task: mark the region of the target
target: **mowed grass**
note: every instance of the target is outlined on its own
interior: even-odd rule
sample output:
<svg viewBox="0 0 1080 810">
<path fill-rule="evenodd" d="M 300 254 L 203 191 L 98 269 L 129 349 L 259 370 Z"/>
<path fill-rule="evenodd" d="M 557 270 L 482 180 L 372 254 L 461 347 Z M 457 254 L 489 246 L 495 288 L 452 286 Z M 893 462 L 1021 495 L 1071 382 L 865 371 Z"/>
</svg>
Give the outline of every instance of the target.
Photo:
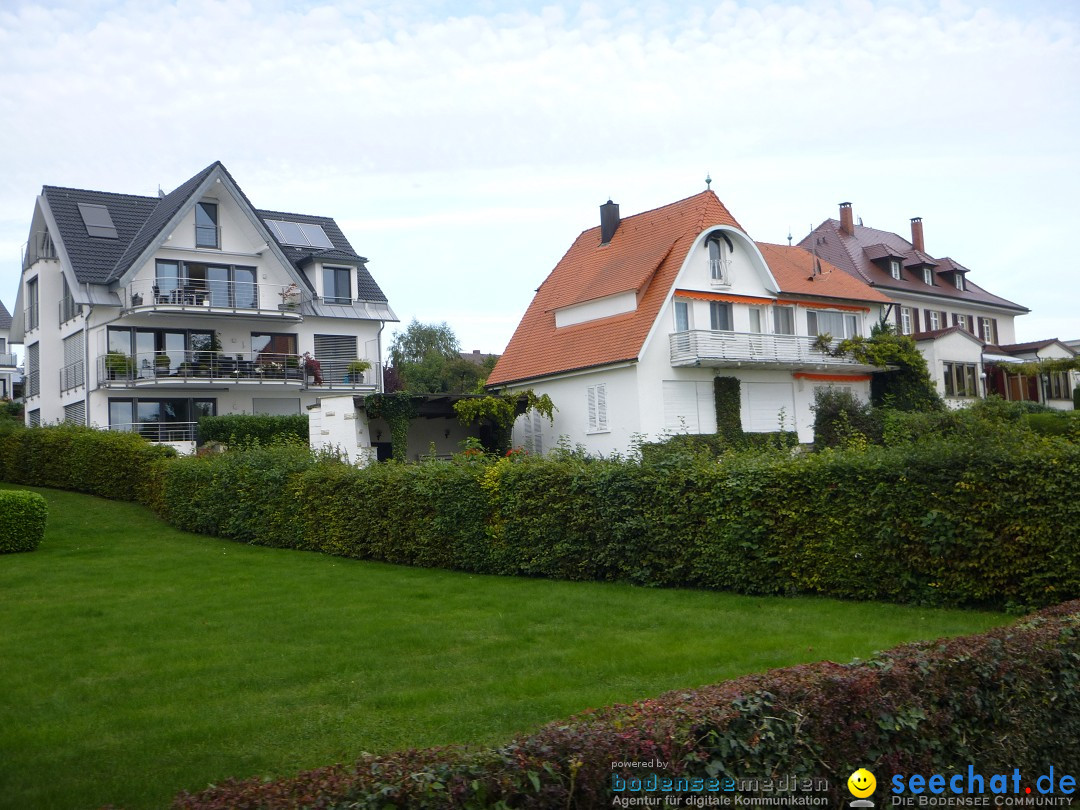
<svg viewBox="0 0 1080 810">
<path fill-rule="evenodd" d="M 256 548 L 173 530 L 141 506 L 40 489 L 50 502 L 49 528 L 44 543 L 33 554 L 0 555 L 0 806 L 25 808 L 161 807 L 180 789 L 196 790 L 227 777 L 284 775 L 373 752 L 450 743 L 490 744 L 590 707 L 630 701 L 770 668 L 823 659 L 845 662 L 906 641 L 975 632 L 1008 621 L 1004 615 L 813 599 L 751 598 L 728 594 L 492 577 L 390 566 L 293 551 Z"/>
</svg>

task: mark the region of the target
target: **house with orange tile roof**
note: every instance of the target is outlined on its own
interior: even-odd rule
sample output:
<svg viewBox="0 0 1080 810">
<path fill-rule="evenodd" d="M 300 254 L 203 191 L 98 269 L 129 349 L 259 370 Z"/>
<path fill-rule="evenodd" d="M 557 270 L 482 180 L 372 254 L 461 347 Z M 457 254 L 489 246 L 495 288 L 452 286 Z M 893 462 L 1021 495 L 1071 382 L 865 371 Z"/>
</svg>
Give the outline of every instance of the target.
<svg viewBox="0 0 1080 810">
<path fill-rule="evenodd" d="M 528 388 L 550 395 L 558 409 L 553 426 L 536 415 L 522 417 L 515 429 L 515 442 L 534 452 L 546 451 L 563 436 L 595 453 L 626 452 L 639 436 L 654 441 L 678 433 L 713 433 L 717 428 L 713 379 L 733 376 L 740 381 L 740 414 L 744 431 L 796 430 L 801 441 L 812 441 L 814 391 L 821 386 L 847 386 L 866 399 L 873 368 L 814 348 L 818 335 L 827 334 L 836 339 L 868 334 L 890 303 L 885 295 L 803 248 L 755 243 L 711 189 L 682 200 L 624 218 L 611 200 L 600 207 L 600 225 L 582 232 L 540 287 L 488 380 L 489 387 L 512 391 Z"/>
</svg>

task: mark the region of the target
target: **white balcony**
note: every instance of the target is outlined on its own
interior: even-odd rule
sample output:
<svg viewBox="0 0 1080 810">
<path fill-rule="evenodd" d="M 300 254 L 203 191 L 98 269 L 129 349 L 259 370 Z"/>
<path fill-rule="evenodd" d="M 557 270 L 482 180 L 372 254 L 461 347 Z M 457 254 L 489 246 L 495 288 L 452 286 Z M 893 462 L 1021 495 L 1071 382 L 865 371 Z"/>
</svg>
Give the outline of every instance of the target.
<svg viewBox="0 0 1080 810">
<path fill-rule="evenodd" d="M 735 367 L 768 369 L 773 368 L 812 370 L 834 369 L 854 373 L 867 373 L 880 370 L 876 367 L 862 364 L 848 356 L 835 357 L 813 347 L 816 337 L 706 330 L 692 330 L 669 334 L 672 366 Z"/>
<path fill-rule="evenodd" d="M 132 312 L 158 312 L 174 314 L 219 316 L 224 315 L 250 316 L 280 320 L 303 320 L 302 307 L 309 297 L 295 285 L 272 285 L 253 282 L 208 280 L 166 285 L 148 281 L 133 283 L 126 288 L 126 308 Z"/>
</svg>

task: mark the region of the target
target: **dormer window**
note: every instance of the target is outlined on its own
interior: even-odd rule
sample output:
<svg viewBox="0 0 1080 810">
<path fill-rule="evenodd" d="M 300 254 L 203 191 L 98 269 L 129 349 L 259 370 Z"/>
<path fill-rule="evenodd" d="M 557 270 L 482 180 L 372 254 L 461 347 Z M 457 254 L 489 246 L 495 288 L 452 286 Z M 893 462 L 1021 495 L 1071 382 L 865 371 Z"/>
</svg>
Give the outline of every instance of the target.
<svg viewBox="0 0 1080 810">
<path fill-rule="evenodd" d="M 730 285 L 730 272 L 731 255 L 733 251 L 733 245 L 729 238 L 721 232 L 715 232 L 708 237 L 706 243 L 709 254 L 710 280 L 715 285 Z"/>
<path fill-rule="evenodd" d="M 348 304 L 352 303 L 351 278 L 350 268 L 332 267 L 324 267 L 324 289 L 323 299 L 326 303 L 337 304 Z"/>
<path fill-rule="evenodd" d="M 931 286 L 934 284 L 933 277 L 933 270 L 929 267 L 923 267 L 923 273 L 924 283 Z"/>
<path fill-rule="evenodd" d="M 195 243 L 197 248 L 219 248 L 218 207 L 217 203 L 203 202 L 197 202 L 195 210 Z"/>
<path fill-rule="evenodd" d="M 964 283 L 964 276 L 960 273 L 956 273 L 954 276 L 954 280 L 955 286 L 957 290 L 964 291 L 965 288 Z"/>
<path fill-rule="evenodd" d="M 890 273 L 892 278 L 897 280 L 901 279 L 901 265 L 899 260 L 895 259 L 891 259 L 889 262 Z"/>
</svg>

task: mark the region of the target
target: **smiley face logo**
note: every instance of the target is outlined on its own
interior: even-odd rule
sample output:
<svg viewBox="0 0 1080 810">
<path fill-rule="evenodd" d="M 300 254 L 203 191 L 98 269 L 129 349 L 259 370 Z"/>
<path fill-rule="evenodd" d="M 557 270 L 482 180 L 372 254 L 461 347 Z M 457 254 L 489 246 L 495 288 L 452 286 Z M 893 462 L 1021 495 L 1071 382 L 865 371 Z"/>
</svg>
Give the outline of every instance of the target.
<svg viewBox="0 0 1080 810">
<path fill-rule="evenodd" d="M 876 789 L 876 780 L 873 774 L 864 768 L 861 768 L 851 774 L 848 780 L 848 787 L 851 794 L 858 798 L 865 798 L 871 795 Z"/>
</svg>

